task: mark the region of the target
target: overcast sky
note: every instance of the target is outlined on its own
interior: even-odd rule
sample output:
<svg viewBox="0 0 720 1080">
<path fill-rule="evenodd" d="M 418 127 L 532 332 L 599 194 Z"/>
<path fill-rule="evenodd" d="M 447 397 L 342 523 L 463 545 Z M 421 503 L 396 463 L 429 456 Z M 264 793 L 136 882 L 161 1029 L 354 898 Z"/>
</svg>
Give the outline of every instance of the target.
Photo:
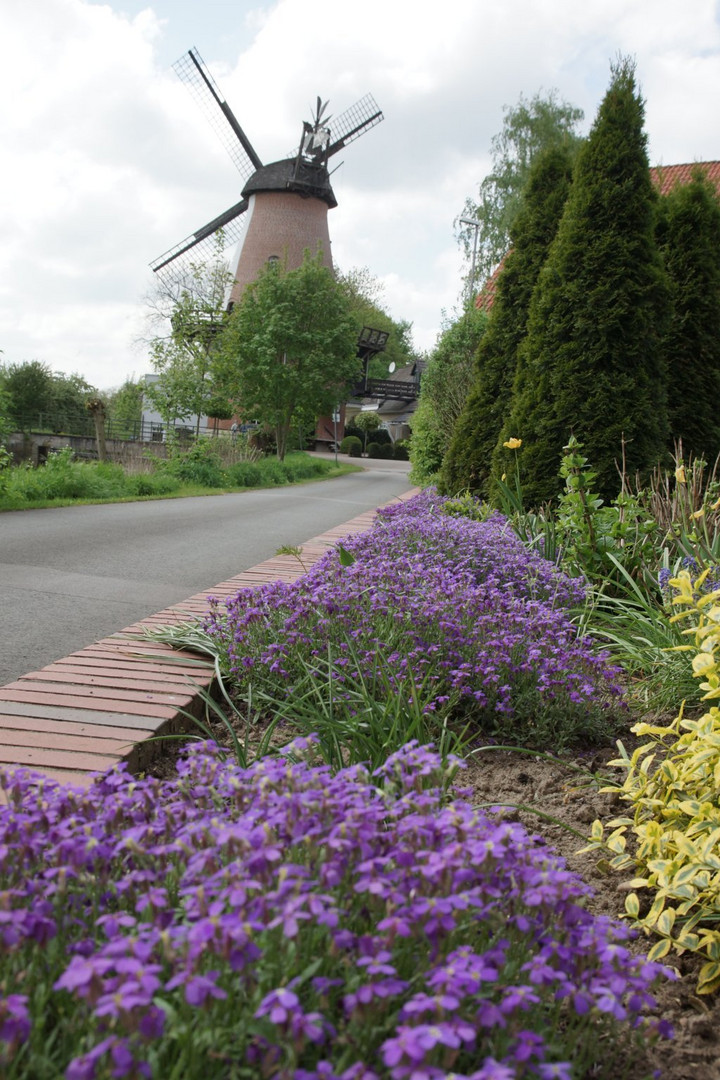
<svg viewBox="0 0 720 1080">
<path fill-rule="evenodd" d="M 412 321 L 416 346 L 431 349 L 443 319 L 456 309 L 464 270 L 452 223 L 490 168 L 490 140 L 502 127 L 504 107 L 550 89 L 584 111 L 587 131 L 610 80 L 610 62 L 619 54 L 633 54 L 644 96 L 651 165 L 720 159 L 720 3 L 712 0 L 453 0 L 433 4 L 419 0 L 185 0 L 0 0 L 1 61 L 0 68 L 0 347 L 4 363 L 41 359 L 57 372 L 78 373 L 103 390 L 151 370 L 138 343 L 153 279 L 147 263 L 238 200 L 241 178 L 171 65 L 189 47 L 196 46 L 264 162 L 282 157 L 296 144 L 318 94 L 337 114 L 370 91 L 384 112 L 385 121 L 337 156 L 333 186 L 339 205 L 329 215 L 334 262 L 342 271 L 364 266 L 384 284 L 384 303 L 393 317 Z"/>
</svg>

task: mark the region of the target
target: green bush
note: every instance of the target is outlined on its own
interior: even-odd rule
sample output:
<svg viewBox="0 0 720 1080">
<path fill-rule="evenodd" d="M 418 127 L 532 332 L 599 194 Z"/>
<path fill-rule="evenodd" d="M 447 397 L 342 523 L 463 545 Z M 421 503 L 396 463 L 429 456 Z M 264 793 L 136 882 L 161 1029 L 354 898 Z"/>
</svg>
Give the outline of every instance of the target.
<svg viewBox="0 0 720 1080">
<path fill-rule="evenodd" d="M 199 439 L 186 450 L 174 453 L 165 466 L 167 471 L 184 483 L 195 484 L 211 488 L 220 488 L 226 485 L 226 480 L 219 455 L 209 439 Z"/>
<path fill-rule="evenodd" d="M 71 450 L 67 448 L 48 457 L 46 464 L 37 468 L 23 467 L 8 470 L 5 483 L 4 497 L 14 503 L 22 503 L 68 499 L 98 499 L 119 497 L 125 493 L 125 473 L 119 465 L 110 464 L 84 463 L 75 461 Z"/>
<path fill-rule="evenodd" d="M 360 457 L 362 450 L 362 441 L 358 436 L 352 435 L 346 435 L 341 442 L 339 448 L 341 453 L 347 454 L 354 457 Z"/>
<path fill-rule="evenodd" d="M 510 232 L 511 249 L 502 264 L 490 317 L 477 349 L 463 407 L 452 428 L 452 435 L 442 466 L 440 487 L 448 495 L 468 490 L 485 495 L 489 493 L 491 460 L 511 401 L 519 346 L 526 333 L 531 298 L 535 285 L 556 233 L 570 186 L 572 164 L 568 147 L 550 146 L 535 159 L 522 196 L 522 204 Z M 423 417 L 417 432 L 421 437 L 435 425 L 447 439 L 449 424 L 442 422 L 442 410 L 430 393 L 437 378 L 431 369 L 423 378 L 422 396 L 429 395 L 433 408 L 423 427 Z M 474 328 L 472 321 L 466 330 L 467 337 Z"/>
<path fill-rule="evenodd" d="M 371 433 L 372 442 L 383 443 L 391 443 L 391 438 L 388 431 L 383 428 L 376 428 Z M 361 442 L 365 445 L 365 432 L 359 428 L 353 423 L 346 425 L 345 436 L 351 435 L 360 438 Z"/>
<path fill-rule="evenodd" d="M 401 460 L 405 461 L 409 460 L 409 440 L 397 440 L 393 446 L 393 458 L 396 460 Z"/>
<path fill-rule="evenodd" d="M 622 787 L 605 788 L 629 804 L 629 813 L 604 823 L 595 820 L 587 850 L 605 850 L 613 869 L 633 874 L 625 900 L 625 915 L 660 938 L 648 954 L 653 960 L 665 957 L 670 951 L 698 953 L 706 961 L 698 972 L 697 994 L 711 994 L 720 989 L 720 942 L 719 917 L 717 776 L 720 769 L 720 709 L 712 704 L 700 719 L 685 718 L 682 709 L 672 724 L 643 722 L 631 728 L 640 741 L 631 756 L 619 742 L 621 757 L 609 763 L 626 771 Z M 717 701 L 720 695 L 720 591 L 706 592 L 709 570 L 694 581 L 686 569 L 668 582 L 675 592 L 671 602 L 682 610 L 669 621 L 684 621 L 692 643 L 675 647 L 692 655 L 688 667 L 704 692 L 701 701 Z"/>
<path fill-rule="evenodd" d="M 650 176 L 643 123 L 644 103 L 637 87 L 634 61 L 622 57 L 612 66 L 613 79 L 589 135 L 578 154 L 570 192 L 556 236 L 532 294 L 525 337 L 518 350 L 513 397 L 505 409 L 506 420 L 493 456 L 492 475 L 499 479 L 508 468 L 503 446 L 510 436 L 524 440 L 523 487 L 527 506 L 535 508 L 558 496 L 562 486 L 557 476 L 564 447 L 572 431 L 584 444 L 596 474 L 596 492 L 607 502 L 620 490 L 617 463 L 620 457 L 628 474 L 646 476 L 664 457 L 669 436 L 667 405 L 667 364 L 662 337 L 673 315 L 668 282 L 655 239 L 656 195 Z M 687 377 L 683 363 L 672 375 L 675 396 L 679 370 Z M 690 380 L 694 393 L 702 391 Z"/>
<path fill-rule="evenodd" d="M 284 463 L 289 480 L 296 481 L 308 479 L 326 474 L 332 466 L 329 462 L 319 459 L 310 457 L 304 453 L 293 453 L 286 456 Z"/>
<path fill-rule="evenodd" d="M 293 452 L 282 462 L 269 458 L 253 461 L 243 460 L 235 461 L 224 469 L 217 448 L 206 439 L 184 451 L 175 453 L 169 460 L 153 459 L 153 471 L 145 473 L 126 473 L 122 466 L 110 463 L 88 463 L 75 461 L 69 447 L 48 457 L 47 463 L 37 468 L 30 466 L 0 468 L 0 496 L 4 508 L 19 508 L 55 500 L 115 500 L 124 498 L 160 496 L 176 492 L 185 484 L 213 489 L 226 488 L 246 488 L 283 485 L 326 475 L 335 467 L 331 462 L 313 457 L 303 452 Z"/>
<path fill-rule="evenodd" d="M 259 463 L 246 461 L 244 462 L 239 462 L 229 467 L 226 471 L 226 475 L 230 486 L 237 487 L 256 487 L 262 484 L 263 475 Z"/>
<path fill-rule="evenodd" d="M 155 473 L 130 475 L 126 477 L 127 493 L 142 496 L 153 496 L 171 493 L 180 489 L 180 479 L 166 472 Z"/>
<path fill-rule="evenodd" d="M 262 484 L 268 486 L 282 486 L 289 482 L 287 471 L 285 464 L 273 459 L 263 459 L 260 463 L 262 478 Z"/>
<path fill-rule="evenodd" d="M 381 443 L 374 441 L 368 445 L 367 452 L 368 457 L 382 459 L 391 459 L 393 456 L 393 448 L 391 443 Z"/>
</svg>

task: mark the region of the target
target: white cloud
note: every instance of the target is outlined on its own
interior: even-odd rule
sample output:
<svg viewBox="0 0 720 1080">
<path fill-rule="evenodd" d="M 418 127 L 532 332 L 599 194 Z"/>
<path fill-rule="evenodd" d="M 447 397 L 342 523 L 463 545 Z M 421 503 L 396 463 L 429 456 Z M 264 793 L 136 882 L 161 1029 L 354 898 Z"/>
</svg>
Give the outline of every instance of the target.
<svg viewBox="0 0 720 1080">
<path fill-rule="evenodd" d="M 716 104 L 720 96 L 720 28 L 713 0 L 586 0 L 506 0 L 501 4 L 451 0 L 427 12 L 408 0 L 366 0 L 361 9 L 347 0 L 207 0 L 200 6 L 193 0 L 34 0 L 3 12 L 3 64 L 0 70 L 0 138 L 4 150 L 0 223 L 0 344 L 6 361 L 40 358 L 59 371 L 77 371 L 103 388 L 148 368 L 134 347 L 151 278 L 148 262 L 238 199 L 240 181 L 231 163 L 169 64 L 185 49 L 196 44 L 263 160 L 281 157 L 296 143 L 318 93 L 338 112 L 371 91 L 386 115 L 385 123 L 345 150 L 333 183 L 339 204 L 329 217 L 335 257 L 343 269 L 365 265 L 385 283 L 385 299 L 394 317 L 413 321 L 419 346 L 433 345 L 443 309 L 452 310 L 461 286 L 462 262 L 453 237 L 453 221 L 488 169 L 490 140 L 502 125 L 503 106 L 552 87 L 585 110 L 588 127 L 609 81 L 609 62 L 620 53 L 634 55 L 646 102 L 651 161 L 664 163 L 720 158 Z"/>
</svg>

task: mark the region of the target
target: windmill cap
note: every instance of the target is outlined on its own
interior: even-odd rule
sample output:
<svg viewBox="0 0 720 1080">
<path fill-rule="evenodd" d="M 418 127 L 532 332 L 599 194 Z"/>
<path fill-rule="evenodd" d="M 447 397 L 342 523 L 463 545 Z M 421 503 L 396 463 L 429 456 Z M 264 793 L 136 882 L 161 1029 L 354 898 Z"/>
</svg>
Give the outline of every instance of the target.
<svg viewBox="0 0 720 1080">
<path fill-rule="evenodd" d="M 291 191 L 307 197 L 313 197 L 324 201 L 330 209 L 338 205 L 330 184 L 328 171 L 325 166 L 291 158 L 271 163 L 257 170 L 249 179 L 242 191 L 242 197 L 247 198 L 256 193 L 276 191 L 280 192 Z"/>
</svg>

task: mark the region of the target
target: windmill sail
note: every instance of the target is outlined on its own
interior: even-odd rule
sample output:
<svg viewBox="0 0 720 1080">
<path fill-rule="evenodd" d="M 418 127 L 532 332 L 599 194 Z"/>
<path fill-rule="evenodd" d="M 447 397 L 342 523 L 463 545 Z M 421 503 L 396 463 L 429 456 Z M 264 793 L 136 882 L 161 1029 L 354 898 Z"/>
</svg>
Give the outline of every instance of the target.
<svg viewBox="0 0 720 1080">
<path fill-rule="evenodd" d="M 186 85 L 210 123 L 244 180 L 248 179 L 253 172 L 262 167 L 262 163 L 196 49 L 192 48 L 172 66 L 177 74 Z"/>
<path fill-rule="evenodd" d="M 227 248 L 236 244 L 243 234 L 245 222 L 243 215 L 248 207 L 248 200 L 244 199 L 154 260 L 150 265 L 151 269 L 161 276 L 169 270 L 172 263 L 174 267 L 186 266 L 191 262 L 201 262 L 216 252 L 213 238 L 218 231 L 223 229 L 224 246 Z M 192 251 L 192 256 L 187 255 Z"/>
<path fill-rule="evenodd" d="M 332 141 L 327 151 L 327 157 L 331 156 L 380 123 L 385 118 L 371 94 L 367 94 L 342 114 L 333 120 L 331 127 L 331 135 Z"/>
</svg>

